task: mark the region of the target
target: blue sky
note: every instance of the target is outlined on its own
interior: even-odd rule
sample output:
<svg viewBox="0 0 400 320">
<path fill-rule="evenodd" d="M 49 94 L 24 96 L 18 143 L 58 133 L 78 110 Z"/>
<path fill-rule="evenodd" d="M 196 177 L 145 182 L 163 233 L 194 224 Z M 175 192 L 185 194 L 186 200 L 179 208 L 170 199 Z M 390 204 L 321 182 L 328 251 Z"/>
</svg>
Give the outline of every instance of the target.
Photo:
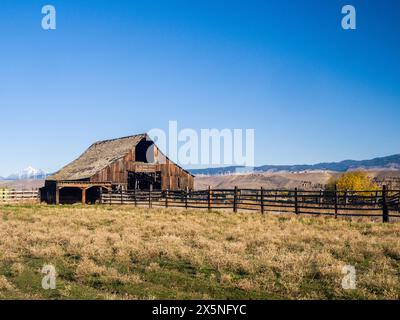
<svg viewBox="0 0 400 320">
<path fill-rule="evenodd" d="M 166 1 L 72 1 L 42 1 L 2 0 L 0 6 L 0 114 L 1 118 L 0 135 L 0 175 L 7 175 L 29 165 L 54 171 L 74 159 L 94 141 L 145 132 L 153 128 L 167 128 L 169 120 L 177 120 L 179 128 L 255 128 L 256 164 L 294 164 L 369 158 L 399 153 L 400 120 L 400 1 L 340 0 L 220 1 Z M 346 31 L 341 28 L 341 6 L 351 3 L 357 9 L 357 31 Z M 57 31 L 44 31 L 41 27 L 41 7 L 50 3 L 57 8 Z"/>
</svg>

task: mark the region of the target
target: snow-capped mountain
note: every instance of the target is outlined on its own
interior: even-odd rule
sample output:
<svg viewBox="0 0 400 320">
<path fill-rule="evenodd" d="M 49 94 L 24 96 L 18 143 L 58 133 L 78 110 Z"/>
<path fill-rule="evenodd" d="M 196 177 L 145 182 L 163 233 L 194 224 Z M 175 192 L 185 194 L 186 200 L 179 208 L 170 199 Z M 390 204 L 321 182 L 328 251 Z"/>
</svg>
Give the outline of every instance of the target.
<svg viewBox="0 0 400 320">
<path fill-rule="evenodd" d="M 45 179 L 49 174 L 49 173 L 41 169 L 37 169 L 32 167 L 33 166 L 28 166 L 28 167 L 15 174 L 11 174 L 10 176 L 3 178 L 6 180 L 38 180 Z"/>
</svg>

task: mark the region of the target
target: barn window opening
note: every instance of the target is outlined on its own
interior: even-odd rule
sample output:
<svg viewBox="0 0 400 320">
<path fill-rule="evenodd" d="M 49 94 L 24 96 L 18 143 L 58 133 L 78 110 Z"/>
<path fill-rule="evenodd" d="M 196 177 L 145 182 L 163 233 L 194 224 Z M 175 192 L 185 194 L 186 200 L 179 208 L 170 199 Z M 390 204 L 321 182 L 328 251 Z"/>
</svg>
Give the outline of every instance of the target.
<svg viewBox="0 0 400 320">
<path fill-rule="evenodd" d="M 135 152 L 135 161 L 139 162 L 150 163 L 154 163 L 154 143 L 153 141 L 149 141 L 145 139 L 143 139 L 136 145 Z"/>
<path fill-rule="evenodd" d="M 152 185 L 153 189 L 156 190 L 161 190 L 161 172 L 128 172 L 128 190 L 149 190 L 151 185 Z"/>
</svg>

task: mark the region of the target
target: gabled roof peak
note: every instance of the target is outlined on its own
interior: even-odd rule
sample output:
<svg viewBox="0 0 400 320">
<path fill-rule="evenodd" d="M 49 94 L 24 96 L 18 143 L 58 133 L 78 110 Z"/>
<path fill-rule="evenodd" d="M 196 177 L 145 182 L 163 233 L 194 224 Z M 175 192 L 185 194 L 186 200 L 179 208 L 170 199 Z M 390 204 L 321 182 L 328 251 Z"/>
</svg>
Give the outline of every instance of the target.
<svg viewBox="0 0 400 320">
<path fill-rule="evenodd" d="M 126 136 L 118 138 L 108 139 L 104 140 L 100 140 L 93 143 L 92 146 L 95 145 L 103 144 L 104 143 L 108 143 L 112 142 L 125 140 L 130 139 L 136 139 L 140 137 L 141 139 L 144 138 L 150 139 L 146 132 L 141 134 L 138 134 L 134 135 Z"/>
<path fill-rule="evenodd" d="M 130 150 L 134 149 L 139 142 L 144 139 L 149 139 L 148 134 L 140 134 L 114 139 L 99 141 L 91 145 L 80 157 L 63 168 L 52 176 L 47 178 L 49 180 L 61 181 L 59 180 L 73 181 L 87 179 L 91 177 L 114 162 L 122 158 L 129 153 Z"/>
</svg>

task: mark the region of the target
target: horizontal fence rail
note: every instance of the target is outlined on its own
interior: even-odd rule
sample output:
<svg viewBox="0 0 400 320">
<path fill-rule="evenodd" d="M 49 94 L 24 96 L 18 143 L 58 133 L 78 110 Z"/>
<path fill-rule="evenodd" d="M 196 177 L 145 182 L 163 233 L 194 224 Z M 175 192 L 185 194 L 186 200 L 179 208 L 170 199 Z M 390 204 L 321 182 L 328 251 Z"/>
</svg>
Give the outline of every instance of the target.
<svg viewBox="0 0 400 320">
<path fill-rule="evenodd" d="M 187 190 L 178 191 L 166 190 L 133 190 L 104 192 L 100 194 L 100 203 L 112 205 L 127 205 L 153 207 L 162 207 L 208 209 L 227 209 L 236 212 L 240 210 L 258 211 L 263 214 L 270 213 L 290 213 L 306 215 L 341 217 L 371 217 L 380 218 L 387 223 L 392 218 L 400 218 L 400 190 L 389 190 L 384 186 L 381 190 L 361 191 L 348 191 L 332 190 L 310 191 L 296 189 L 290 190 L 248 189 L 212 189 L 191 191 Z M 40 203 L 40 195 L 39 190 L 20 190 L 0 189 L 0 204 Z"/>
<path fill-rule="evenodd" d="M 352 191 L 326 190 L 321 191 L 289 190 L 247 189 L 212 189 L 211 187 L 206 190 L 195 191 L 147 190 L 133 190 L 103 193 L 100 200 L 101 204 L 145 206 L 152 207 L 201 208 L 210 210 L 215 209 L 230 209 L 236 212 L 240 210 L 247 210 L 258 211 L 262 213 L 290 213 L 310 215 L 323 215 L 337 217 L 343 216 L 356 217 L 381 217 L 384 222 L 389 222 L 389 217 L 400 218 L 400 191 L 388 190 L 384 186 L 382 190 L 364 191 Z"/>
<path fill-rule="evenodd" d="M 40 194 L 38 189 L 28 190 L 18 190 L 0 189 L 0 204 L 8 204 L 29 203 L 39 203 L 40 201 Z"/>
</svg>

